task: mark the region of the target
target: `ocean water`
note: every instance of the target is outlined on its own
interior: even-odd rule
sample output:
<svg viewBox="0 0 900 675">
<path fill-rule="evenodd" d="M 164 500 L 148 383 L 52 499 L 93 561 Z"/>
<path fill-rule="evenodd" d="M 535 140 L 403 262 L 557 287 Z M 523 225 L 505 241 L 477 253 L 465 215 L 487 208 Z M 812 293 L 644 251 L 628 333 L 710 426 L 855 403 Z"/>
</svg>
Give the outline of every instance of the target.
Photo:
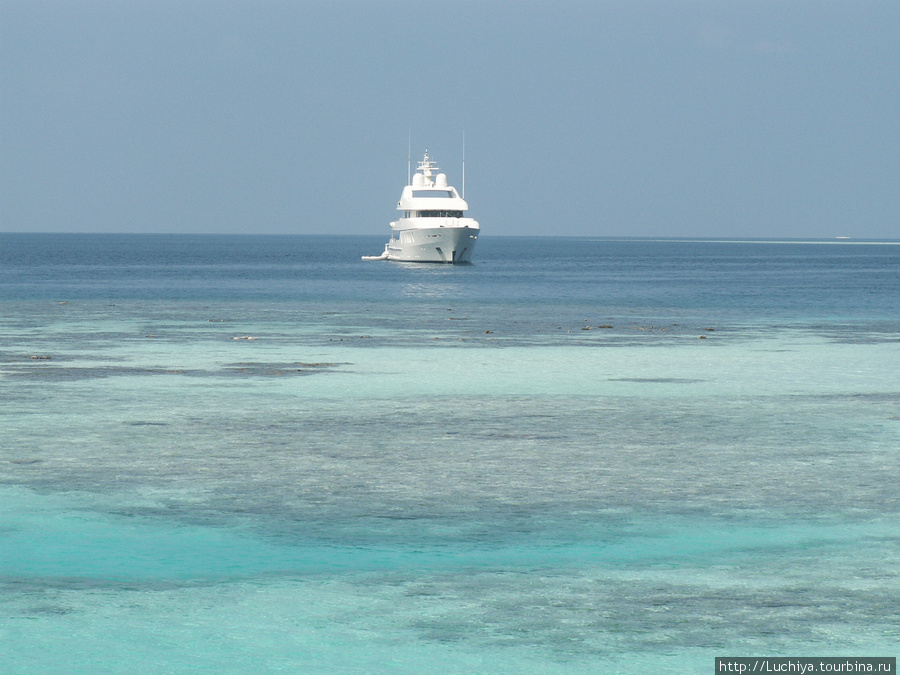
<svg viewBox="0 0 900 675">
<path fill-rule="evenodd" d="M 712 673 L 715 656 L 894 656 L 900 634 L 900 243 L 482 238 L 472 266 L 413 265 L 359 260 L 382 249 L 383 237 L 259 237 L 0 234 L 0 673 Z"/>
</svg>

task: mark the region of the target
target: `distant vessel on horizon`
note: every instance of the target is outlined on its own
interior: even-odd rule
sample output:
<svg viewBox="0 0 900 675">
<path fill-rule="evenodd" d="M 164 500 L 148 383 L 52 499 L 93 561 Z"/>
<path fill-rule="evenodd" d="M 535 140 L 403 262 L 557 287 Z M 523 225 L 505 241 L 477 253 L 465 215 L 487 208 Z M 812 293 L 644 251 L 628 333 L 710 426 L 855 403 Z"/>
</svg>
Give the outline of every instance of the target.
<svg viewBox="0 0 900 675">
<path fill-rule="evenodd" d="M 470 263 L 480 230 L 480 224 L 475 220 L 464 215 L 469 206 L 456 188 L 448 184 L 446 173 L 436 173 L 440 170 L 430 158 L 427 149 L 408 185 L 404 187 L 397 208 L 403 215 L 391 223 L 391 237 L 380 256 L 363 256 L 363 260 L 389 260 L 411 262 L 432 262 L 453 264 Z"/>
</svg>

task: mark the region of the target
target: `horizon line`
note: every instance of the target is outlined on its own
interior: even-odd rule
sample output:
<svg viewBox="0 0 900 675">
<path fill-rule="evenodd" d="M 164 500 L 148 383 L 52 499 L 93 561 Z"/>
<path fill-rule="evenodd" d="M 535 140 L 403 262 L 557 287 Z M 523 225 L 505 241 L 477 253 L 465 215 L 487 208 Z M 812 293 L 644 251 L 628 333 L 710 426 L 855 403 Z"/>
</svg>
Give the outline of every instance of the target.
<svg viewBox="0 0 900 675">
<path fill-rule="evenodd" d="M 821 236 L 791 237 L 749 237 L 745 236 L 725 237 L 670 235 L 612 235 L 576 234 L 532 235 L 488 234 L 487 238 L 510 239 L 514 238 L 531 239 L 571 239 L 613 241 L 676 242 L 713 243 L 781 243 L 878 244 L 900 244 L 900 240 L 883 237 L 857 237 L 825 235 Z M 259 233 L 207 232 L 114 232 L 92 231 L 42 231 L 0 231 L 0 235 L 75 236 L 138 236 L 214 237 L 362 237 L 383 238 L 382 234 L 318 233 Z"/>
</svg>

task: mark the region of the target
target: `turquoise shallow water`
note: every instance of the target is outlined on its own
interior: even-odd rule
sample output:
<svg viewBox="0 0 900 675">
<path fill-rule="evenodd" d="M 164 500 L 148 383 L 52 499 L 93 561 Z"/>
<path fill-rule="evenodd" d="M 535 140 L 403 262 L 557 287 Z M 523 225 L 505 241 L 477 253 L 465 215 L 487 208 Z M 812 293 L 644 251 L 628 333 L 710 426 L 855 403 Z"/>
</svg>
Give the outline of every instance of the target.
<svg viewBox="0 0 900 675">
<path fill-rule="evenodd" d="M 897 488 L 900 476 L 900 247 L 892 243 L 844 244 L 485 239 L 473 266 L 453 268 L 358 261 L 378 245 L 376 238 L 0 236 L 0 664 L 2 672 L 363 672 L 454 673 L 711 672 L 715 655 L 894 655 L 900 602 Z"/>
</svg>

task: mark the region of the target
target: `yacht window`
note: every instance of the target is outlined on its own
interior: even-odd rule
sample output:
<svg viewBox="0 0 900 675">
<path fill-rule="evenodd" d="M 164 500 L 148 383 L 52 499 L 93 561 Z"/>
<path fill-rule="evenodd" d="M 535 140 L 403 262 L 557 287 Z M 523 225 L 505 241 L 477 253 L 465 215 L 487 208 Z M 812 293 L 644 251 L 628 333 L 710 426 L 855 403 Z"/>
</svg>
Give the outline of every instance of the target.
<svg viewBox="0 0 900 675">
<path fill-rule="evenodd" d="M 448 190 L 413 190 L 413 198 L 447 198 L 452 197 L 452 192 Z"/>
<path fill-rule="evenodd" d="M 424 210 L 417 213 L 421 217 L 444 217 L 463 218 L 463 211 L 451 210 Z"/>
</svg>

